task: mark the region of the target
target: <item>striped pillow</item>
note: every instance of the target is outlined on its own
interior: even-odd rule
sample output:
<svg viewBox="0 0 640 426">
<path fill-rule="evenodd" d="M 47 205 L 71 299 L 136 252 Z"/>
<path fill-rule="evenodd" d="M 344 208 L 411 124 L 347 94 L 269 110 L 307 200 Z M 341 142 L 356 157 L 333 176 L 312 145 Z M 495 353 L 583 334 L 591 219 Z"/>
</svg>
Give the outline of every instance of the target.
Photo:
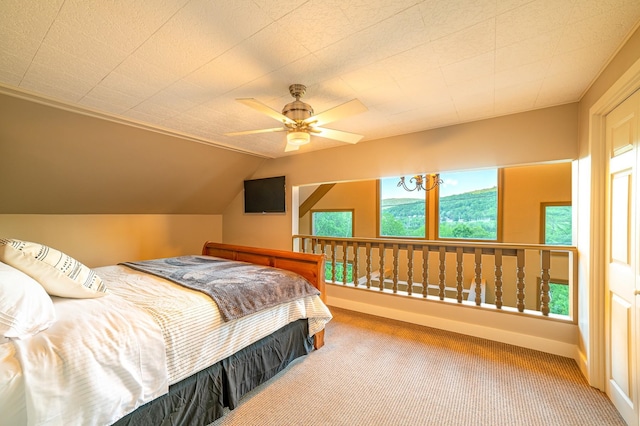
<svg viewBox="0 0 640 426">
<path fill-rule="evenodd" d="M 72 298 L 93 298 L 105 295 L 107 289 L 101 278 L 96 275 L 92 270 L 73 258 L 59 251 L 41 244 L 13 239 L 0 239 L 0 260 L 32 277 L 42 285 L 49 295 Z"/>
</svg>

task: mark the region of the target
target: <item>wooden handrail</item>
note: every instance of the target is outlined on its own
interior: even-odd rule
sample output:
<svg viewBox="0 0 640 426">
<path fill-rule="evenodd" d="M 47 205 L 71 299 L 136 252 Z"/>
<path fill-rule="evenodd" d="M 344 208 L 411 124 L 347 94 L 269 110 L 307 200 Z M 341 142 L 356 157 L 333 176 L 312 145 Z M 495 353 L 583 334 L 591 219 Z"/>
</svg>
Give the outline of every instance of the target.
<svg viewBox="0 0 640 426">
<path fill-rule="evenodd" d="M 441 240 L 384 239 L 372 238 L 345 238 L 304 235 L 293 235 L 294 251 L 323 254 L 330 267 L 331 273 L 326 282 L 410 296 L 417 294 L 426 299 L 444 300 L 451 299 L 460 304 L 522 313 L 558 317 L 550 312 L 550 283 L 553 279 L 569 283 L 570 304 L 569 315 L 564 318 L 574 321 L 576 307 L 573 282 L 577 282 L 577 249 L 572 246 L 555 246 L 536 244 L 521 244 Z M 348 267 L 352 272 L 352 278 L 347 279 Z M 338 265 L 344 271 L 340 276 L 337 271 Z M 535 276 L 533 292 L 531 275 Z M 537 262 L 535 268 L 530 268 L 533 261 Z"/>
</svg>

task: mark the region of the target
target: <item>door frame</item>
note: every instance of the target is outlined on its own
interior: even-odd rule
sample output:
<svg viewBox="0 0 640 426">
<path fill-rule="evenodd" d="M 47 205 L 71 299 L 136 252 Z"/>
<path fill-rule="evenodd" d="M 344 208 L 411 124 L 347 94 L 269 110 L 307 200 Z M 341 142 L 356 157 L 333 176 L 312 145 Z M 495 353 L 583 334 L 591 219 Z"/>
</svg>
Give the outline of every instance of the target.
<svg viewBox="0 0 640 426">
<path fill-rule="evenodd" d="M 583 323 L 588 329 L 586 336 L 588 340 L 585 344 L 586 365 L 581 366 L 591 386 L 605 392 L 606 368 L 606 318 L 605 305 L 606 239 L 606 227 L 604 211 L 608 208 L 606 204 L 608 188 L 608 156 L 606 150 L 606 116 L 618 105 L 640 88 L 640 58 L 589 108 L 589 150 L 588 154 L 590 158 L 588 183 L 590 200 L 589 205 L 589 237 L 587 245 L 578 244 L 579 250 L 587 253 L 588 263 L 581 270 L 580 284 L 588 287 L 585 295 L 588 299 L 581 304 L 579 324 Z"/>
</svg>

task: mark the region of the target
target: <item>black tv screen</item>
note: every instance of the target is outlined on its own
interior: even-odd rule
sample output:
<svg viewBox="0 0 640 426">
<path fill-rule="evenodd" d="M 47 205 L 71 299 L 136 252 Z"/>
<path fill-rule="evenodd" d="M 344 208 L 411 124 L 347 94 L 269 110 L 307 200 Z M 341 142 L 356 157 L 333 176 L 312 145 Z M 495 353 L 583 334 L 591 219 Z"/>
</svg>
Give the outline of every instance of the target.
<svg viewBox="0 0 640 426">
<path fill-rule="evenodd" d="M 286 203 L 285 194 L 285 176 L 274 177 L 248 180 L 244 180 L 244 209 L 245 213 L 285 213 L 285 207 Z"/>
</svg>

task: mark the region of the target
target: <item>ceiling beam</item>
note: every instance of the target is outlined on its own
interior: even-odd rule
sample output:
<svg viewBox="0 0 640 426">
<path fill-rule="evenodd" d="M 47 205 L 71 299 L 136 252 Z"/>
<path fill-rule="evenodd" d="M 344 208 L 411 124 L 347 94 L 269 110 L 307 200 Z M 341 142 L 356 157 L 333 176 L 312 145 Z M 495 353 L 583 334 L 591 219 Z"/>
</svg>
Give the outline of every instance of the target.
<svg viewBox="0 0 640 426">
<path fill-rule="evenodd" d="M 329 190 L 335 186 L 335 182 L 330 184 L 323 184 L 318 187 L 302 204 L 299 209 L 299 217 L 302 218 L 318 201 L 324 197 Z"/>
</svg>

